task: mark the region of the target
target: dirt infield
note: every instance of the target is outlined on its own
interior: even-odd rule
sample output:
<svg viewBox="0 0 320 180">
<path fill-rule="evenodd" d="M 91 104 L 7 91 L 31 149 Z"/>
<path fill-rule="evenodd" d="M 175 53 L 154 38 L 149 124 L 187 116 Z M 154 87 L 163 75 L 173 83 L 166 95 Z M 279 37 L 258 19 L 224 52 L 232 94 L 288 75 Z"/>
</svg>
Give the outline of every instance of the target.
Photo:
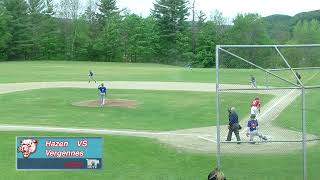
<svg viewBox="0 0 320 180">
<path fill-rule="evenodd" d="M 136 108 L 138 104 L 137 101 L 133 100 L 121 99 L 108 99 L 107 98 L 106 103 L 103 107 L 117 107 L 132 108 Z M 99 100 L 87 100 L 85 101 L 75 102 L 71 104 L 75 106 L 86 107 L 102 107 L 101 105 L 101 101 Z"/>
<path fill-rule="evenodd" d="M 82 133 L 104 134 L 144 137 L 157 139 L 162 143 L 168 144 L 176 148 L 194 152 L 200 152 L 211 153 L 216 151 L 216 134 L 217 130 L 216 126 L 190 129 L 185 129 L 174 131 L 149 131 L 118 129 L 87 129 L 37 126 L 11 125 L 0 124 L 0 131 L 34 131 Z M 263 106 L 263 110 L 259 118 L 262 133 L 268 136 L 271 141 L 301 141 L 301 132 L 275 127 L 272 123 L 280 114 L 288 106 L 299 96 L 299 91 L 293 90 L 271 91 L 255 90 L 255 93 L 267 94 L 271 94 L 275 96 L 271 101 Z M 138 82 L 114 81 L 105 83 L 111 89 L 134 89 L 157 90 L 175 90 L 205 92 L 215 92 L 215 83 L 209 83 L 157 82 Z M 238 153 L 286 153 L 299 150 L 302 148 L 301 142 L 292 142 L 286 143 L 272 142 L 258 143 L 254 145 L 246 143 L 248 139 L 245 135 L 244 131 L 241 131 L 241 138 L 244 142 L 240 145 L 236 144 L 221 144 L 221 151 L 224 153 Z M 86 82 L 41 82 L 39 83 L 14 83 L 0 84 L 0 94 L 33 89 L 70 87 L 71 88 L 96 88 L 96 85 L 90 85 Z M 225 140 L 227 130 L 226 126 L 221 126 L 221 141 Z M 97 106 L 97 101 L 78 103 L 88 106 Z M 225 84 L 224 87 L 232 88 L 239 87 L 239 85 Z M 313 139 L 317 137 L 308 133 L 307 139 Z M 244 119 L 240 123 L 244 128 L 246 119 Z M 238 91 L 242 93 L 249 93 L 249 91 Z M 307 144 L 311 146 L 317 142 Z M 244 87 L 250 88 L 250 86 L 241 85 Z M 118 105 L 124 102 L 118 103 Z M 235 90 L 234 92 L 239 92 Z"/>
</svg>

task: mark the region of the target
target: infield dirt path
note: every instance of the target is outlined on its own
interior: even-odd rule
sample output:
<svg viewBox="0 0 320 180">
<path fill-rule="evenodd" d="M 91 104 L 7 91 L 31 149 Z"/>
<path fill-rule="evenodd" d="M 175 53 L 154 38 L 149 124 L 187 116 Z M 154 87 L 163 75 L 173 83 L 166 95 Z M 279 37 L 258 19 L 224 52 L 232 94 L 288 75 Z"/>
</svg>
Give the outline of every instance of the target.
<svg viewBox="0 0 320 180">
<path fill-rule="evenodd" d="M 161 142 L 175 147 L 194 152 L 216 152 L 216 126 L 208 127 L 159 132 L 153 131 L 130 130 L 122 129 L 93 129 L 71 128 L 32 126 L 0 124 L 0 130 L 5 131 L 38 131 L 88 133 L 97 134 L 105 134 L 156 138 Z M 299 90 L 277 90 L 271 91 L 259 90 L 249 91 L 236 91 L 234 92 L 251 93 L 271 94 L 275 96 L 271 101 L 264 105 L 262 113 L 258 117 L 261 128 L 260 132 L 266 135 L 272 141 L 298 141 L 302 139 L 302 134 L 298 132 L 273 126 L 272 121 L 276 119 L 282 111 L 294 101 L 299 95 Z M 211 92 L 215 92 L 215 83 L 196 83 L 174 82 L 143 82 L 109 81 L 105 83 L 110 89 L 130 89 L 153 90 L 173 90 L 188 91 Z M 246 143 L 239 144 L 221 144 L 221 151 L 224 153 L 230 153 L 234 152 L 241 153 L 285 153 L 289 151 L 302 149 L 301 143 L 280 143 L 275 142 L 271 143 L 258 143 L 254 145 Z M 31 82 L 29 83 L 12 83 L 0 84 L 0 94 L 28 90 L 46 88 L 64 88 L 68 87 L 77 88 L 96 88 L 96 84 L 88 84 L 88 82 Z M 249 86 L 243 85 L 238 85 L 224 84 L 223 88 L 249 88 Z M 227 132 L 227 125 L 221 126 L 221 141 L 225 140 Z M 244 129 L 241 133 L 241 139 L 248 142 L 248 138 L 245 135 Z M 243 119 L 240 123 L 242 127 L 246 127 L 245 123 L 248 119 Z M 306 136 L 310 139 L 317 138 L 313 135 Z M 309 143 L 310 146 L 316 143 Z"/>
</svg>

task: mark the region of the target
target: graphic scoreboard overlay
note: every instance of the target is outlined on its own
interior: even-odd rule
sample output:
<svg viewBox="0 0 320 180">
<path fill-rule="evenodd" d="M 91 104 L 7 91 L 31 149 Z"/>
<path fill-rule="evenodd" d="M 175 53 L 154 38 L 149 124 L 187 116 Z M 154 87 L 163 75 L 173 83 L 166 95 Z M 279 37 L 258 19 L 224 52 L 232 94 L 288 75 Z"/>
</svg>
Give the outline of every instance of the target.
<svg viewBox="0 0 320 180">
<path fill-rule="evenodd" d="M 41 170 L 58 170 L 63 169 L 72 170 L 91 169 L 93 170 L 102 168 L 102 156 L 103 138 L 99 137 L 16 137 L 16 168 L 19 170 L 30 170 L 34 169 Z"/>
</svg>

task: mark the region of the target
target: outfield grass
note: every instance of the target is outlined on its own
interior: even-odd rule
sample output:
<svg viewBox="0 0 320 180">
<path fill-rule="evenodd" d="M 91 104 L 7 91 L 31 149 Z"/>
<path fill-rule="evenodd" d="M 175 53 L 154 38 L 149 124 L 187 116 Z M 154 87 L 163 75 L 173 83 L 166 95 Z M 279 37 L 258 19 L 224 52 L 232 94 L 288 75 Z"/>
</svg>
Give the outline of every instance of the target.
<svg viewBox="0 0 320 180">
<path fill-rule="evenodd" d="M 308 133 L 311 133 L 316 135 L 320 135 L 319 126 L 320 128 L 320 120 L 319 116 L 320 112 L 319 106 L 320 98 L 320 94 L 319 89 L 315 89 L 313 90 L 306 90 L 306 97 L 305 95 L 306 101 L 306 124 Z M 273 124 L 276 126 L 292 129 L 297 131 L 301 131 L 302 127 L 301 125 L 302 111 L 301 112 L 302 104 L 301 97 L 298 97 L 294 102 L 283 111 Z"/>
<path fill-rule="evenodd" d="M 82 134 L 78 134 L 31 132 L 1 132 L 0 139 L 2 143 L 0 150 L 2 157 L 0 164 L 0 169 L 1 179 L 12 180 L 18 179 L 31 180 L 53 180 L 60 179 L 77 180 L 98 179 L 123 180 L 127 179 L 144 180 L 206 180 L 209 171 L 215 166 L 215 157 L 211 154 L 203 154 L 189 153 L 176 150 L 151 139 L 116 136 L 103 136 L 104 140 L 104 165 L 103 170 L 99 171 L 15 171 L 15 162 L 16 150 L 15 143 L 15 136 L 85 136 Z M 273 154 L 255 155 L 226 155 L 222 156 L 222 168 L 228 179 L 235 180 L 245 180 L 249 179 L 260 180 L 302 180 L 301 152 L 282 155 Z M 308 150 L 309 180 L 318 180 L 319 158 L 318 153 L 320 149 L 319 145 Z"/>
<path fill-rule="evenodd" d="M 28 62 L 0 62 L 0 82 L 17 82 L 62 81 L 86 81 L 88 78 L 87 74 L 89 69 L 93 70 L 96 79 L 100 81 L 107 80 L 111 81 L 112 80 L 117 81 L 121 80 L 126 81 L 185 81 L 208 82 L 214 82 L 214 69 L 195 69 L 191 71 L 186 68 L 166 65 L 152 64 L 143 64 L 115 63 L 93 62 L 63 61 L 30 61 Z"/>
<path fill-rule="evenodd" d="M 304 85 L 309 85 L 311 86 L 316 85 L 320 85 L 320 81 L 318 80 L 320 76 L 320 70 L 300 70 L 298 71 L 301 76 L 301 80 Z M 265 80 L 264 83 L 269 85 L 272 86 L 288 87 L 292 87 L 293 85 L 277 78 L 271 75 L 267 75 L 269 76 L 265 76 Z M 298 82 L 297 81 L 295 77 L 296 76 L 293 76 L 291 71 L 287 70 L 288 71 L 278 71 L 272 72 L 279 76 L 294 83 Z"/>
<path fill-rule="evenodd" d="M 121 81 L 175 81 L 198 82 L 215 82 L 215 69 L 211 68 L 207 69 L 203 68 L 194 68 L 191 70 L 187 68 L 174 66 L 154 64 L 140 64 L 118 63 L 88 62 L 66 61 L 24 61 L 20 62 L 0 62 L 0 83 L 9 82 L 33 82 L 56 81 L 86 81 L 87 79 L 88 70 L 91 69 L 95 72 L 96 79 L 101 81 L 106 80 Z M 249 74 L 255 74 L 260 84 L 264 79 L 265 74 L 257 70 L 235 69 L 221 69 L 221 82 L 226 83 L 232 83 L 249 84 Z"/>
<path fill-rule="evenodd" d="M 0 83 L 13 82 L 35 82 L 58 81 L 85 81 L 89 78 L 87 76 L 89 68 L 94 71 L 96 79 L 100 81 L 165 81 L 188 82 L 215 82 L 216 78 L 215 68 L 194 68 L 191 70 L 185 67 L 155 64 L 143 64 L 139 63 L 135 64 L 125 63 L 88 62 L 69 61 L 16 61 L 12 62 L 0 62 Z M 251 74 L 256 76 L 258 86 L 264 86 L 268 85 L 273 86 L 292 86 L 292 85 L 269 75 L 266 80 L 266 75 L 263 71 L 255 69 L 220 69 L 220 83 L 237 84 L 242 84 L 249 85 L 250 77 Z M 280 72 L 273 72 L 295 83 L 296 81 L 290 71 L 282 71 Z M 299 71 L 302 76 L 302 80 L 306 80 L 313 76 L 315 73 L 319 73 L 319 70 L 312 70 L 310 71 Z M 309 85 L 315 85 L 315 83 L 310 82 Z"/>
<path fill-rule="evenodd" d="M 102 109 L 71 106 L 72 102 L 98 98 L 95 89 L 80 89 L 66 88 L 64 89 L 45 89 L 11 93 L 0 95 L 0 121 L 4 124 L 44 125 L 70 127 L 143 129 L 154 130 L 171 130 L 215 125 L 215 93 L 172 91 L 114 90 L 110 90 L 110 98 L 117 98 L 137 100 L 140 104 L 137 109 L 128 109 L 115 107 Z M 214 166 L 215 156 L 211 154 L 198 154 L 179 151 L 151 139 L 114 136 L 104 136 L 105 141 L 104 145 L 105 151 L 104 155 L 105 165 L 103 171 L 93 172 L 35 172 L 15 171 L 15 135 L 28 135 L 71 135 L 58 133 L 1 132 L 0 137 L 3 143 L 0 148 L 0 154 L 3 155 L 0 164 L 1 179 L 109 179 L 113 180 L 124 179 L 146 179 L 167 180 L 188 179 L 192 180 L 205 179 L 210 169 Z M 42 61 L 40 62 L 8 62 L 0 63 L 0 83 L 7 82 L 56 81 L 86 80 L 88 68 L 94 70 L 97 74 L 98 80 L 159 81 L 215 82 L 215 69 L 190 69 L 165 65 L 77 62 L 58 62 Z M 302 156 L 301 152 L 277 155 L 278 154 L 237 155 L 235 150 L 235 154 L 222 155 L 222 168 L 229 179 L 242 180 L 248 179 L 261 180 L 302 180 Z M 307 90 L 307 125 L 309 133 L 320 135 L 318 128 L 320 124 L 318 120 L 320 95 L 317 90 Z M 248 103 L 257 94 L 246 94 L 224 93 L 221 96 L 221 106 L 222 112 L 230 106 L 236 106 L 241 119 L 249 112 Z M 221 83 L 229 83 L 248 84 L 250 74 L 255 74 L 259 83 L 265 78 L 265 74 L 256 70 L 236 69 L 222 69 L 220 73 Z M 283 112 L 274 123 L 274 125 L 299 131 L 301 126 L 300 119 L 301 115 L 300 108 L 301 99 L 298 99 Z M 318 180 L 320 144 L 308 149 L 309 180 Z M 316 72 L 302 73 L 303 79 L 314 77 L 307 83 L 311 85 L 319 84 L 320 73 Z M 265 103 L 271 99 L 271 95 L 259 95 Z M 271 81 L 270 85 L 283 85 L 279 80 Z M 290 74 L 284 76 L 291 78 Z M 223 123 L 227 122 L 226 116 Z"/>
<path fill-rule="evenodd" d="M 131 109 L 120 107 L 93 108 L 73 106 L 72 103 L 87 100 L 98 99 L 98 94 L 96 89 L 86 89 L 64 88 L 62 89 L 43 89 L 18 92 L 0 95 L 0 105 L 1 123 L 33 125 L 44 125 L 70 127 L 103 128 L 145 129 L 152 130 L 169 130 L 211 126 L 215 125 L 215 94 L 213 93 L 174 91 L 154 91 L 132 90 L 110 90 L 108 93 L 108 98 L 113 99 L 123 99 L 136 100 L 139 104 L 136 109 Z M 237 107 L 241 119 L 249 113 L 248 103 L 258 94 L 249 94 L 223 93 L 221 96 L 221 109 L 226 113 L 227 108 L 233 106 Z M 268 101 L 273 97 L 270 95 L 260 95 L 264 102 Z M 227 122 L 227 116 L 223 122 L 225 125 Z"/>
<path fill-rule="evenodd" d="M 306 85 L 316 86 L 320 86 L 320 70 L 315 70 L 312 72 L 314 72 L 312 76 L 310 78 L 309 77 L 307 82 Z"/>
</svg>

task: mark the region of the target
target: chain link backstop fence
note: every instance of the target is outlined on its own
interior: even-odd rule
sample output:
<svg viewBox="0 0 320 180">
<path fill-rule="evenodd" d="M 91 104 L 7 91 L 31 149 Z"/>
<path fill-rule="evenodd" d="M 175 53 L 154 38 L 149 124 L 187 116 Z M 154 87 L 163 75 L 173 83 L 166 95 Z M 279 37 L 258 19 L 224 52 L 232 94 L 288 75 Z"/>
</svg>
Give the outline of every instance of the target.
<svg viewBox="0 0 320 180">
<path fill-rule="evenodd" d="M 310 44 L 307 45 L 216 45 L 216 92 L 217 158 L 217 165 L 224 168 L 224 160 L 234 159 L 234 163 L 237 163 L 242 170 L 242 174 L 248 174 L 248 180 L 251 173 L 260 173 L 268 179 L 289 179 L 293 176 L 297 179 L 317 179 L 316 164 L 320 163 L 319 155 L 320 149 L 319 145 L 320 127 L 319 119 L 320 85 L 320 44 Z M 238 121 L 241 128 L 233 121 L 235 114 L 238 114 Z M 232 101 L 226 100 L 232 96 Z M 227 136 L 231 131 L 232 137 Z M 239 132 L 239 139 L 235 136 Z M 232 114 L 230 117 L 230 109 Z M 255 117 L 250 114 L 255 114 Z"/>
</svg>

